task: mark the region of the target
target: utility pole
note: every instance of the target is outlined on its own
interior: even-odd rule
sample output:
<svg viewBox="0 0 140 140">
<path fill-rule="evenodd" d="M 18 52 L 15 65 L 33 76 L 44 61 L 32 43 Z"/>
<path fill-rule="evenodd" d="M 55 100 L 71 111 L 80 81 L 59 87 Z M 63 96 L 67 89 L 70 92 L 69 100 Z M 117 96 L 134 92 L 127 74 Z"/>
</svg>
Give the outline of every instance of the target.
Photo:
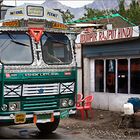
<svg viewBox="0 0 140 140">
<path fill-rule="evenodd" d="M 17 6 L 17 1 L 15 0 L 15 6 Z"/>
<path fill-rule="evenodd" d="M 3 0 L 0 0 L 0 21 L 1 19 L 1 12 L 2 4 Z"/>
</svg>

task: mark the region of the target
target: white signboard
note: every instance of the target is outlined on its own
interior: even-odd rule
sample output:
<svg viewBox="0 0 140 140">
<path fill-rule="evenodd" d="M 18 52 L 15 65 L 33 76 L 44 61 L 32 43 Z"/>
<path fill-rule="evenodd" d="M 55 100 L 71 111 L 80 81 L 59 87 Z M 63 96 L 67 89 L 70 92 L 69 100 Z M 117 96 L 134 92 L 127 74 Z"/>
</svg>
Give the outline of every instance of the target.
<svg viewBox="0 0 140 140">
<path fill-rule="evenodd" d="M 135 27 L 118 28 L 110 30 L 106 30 L 97 32 L 93 32 L 85 33 L 84 32 L 78 35 L 76 41 L 74 42 L 78 43 L 82 43 L 80 44 L 85 43 L 93 42 L 106 41 L 111 40 L 122 39 L 127 38 L 138 37 L 139 35 L 139 27 L 137 26 L 133 26 Z"/>
<path fill-rule="evenodd" d="M 45 8 L 45 15 L 46 19 L 50 21 L 54 21 L 58 22 L 63 23 L 63 20 L 61 15 L 60 12 L 56 11 L 52 9 Z"/>
<path fill-rule="evenodd" d="M 28 16 L 32 16 L 43 17 L 44 15 L 44 8 L 40 6 L 27 6 L 27 14 Z"/>
</svg>

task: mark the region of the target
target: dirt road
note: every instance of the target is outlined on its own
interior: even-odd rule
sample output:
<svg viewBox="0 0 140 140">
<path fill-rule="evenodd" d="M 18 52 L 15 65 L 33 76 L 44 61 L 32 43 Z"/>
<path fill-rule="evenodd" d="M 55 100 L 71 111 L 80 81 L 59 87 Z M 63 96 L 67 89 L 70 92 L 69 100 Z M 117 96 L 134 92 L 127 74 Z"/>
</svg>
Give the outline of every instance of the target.
<svg viewBox="0 0 140 140">
<path fill-rule="evenodd" d="M 1 138 L 3 139 L 7 138 L 7 139 L 11 138 L 15 139 L 19 138 L 26 139 L 56 139 L 75 140 L 139 140 L 140 138 L 140 129 L 136 129 L 127 127 L 126 126 L 122 127 L 118 127 L 121 125 L 119 125 L 121 121 L 121 115 L 122 114 L 113 112 L 100 110 L 94 110 L 94 118 L 92 119 L 89 118 L 82 121 L 79 114 L 75 116 L 70 116 L 70 118 L 64 119 L 60 121 L 60 124 L 58 129 L 52 134 L 48 135 L 44 135 L 41 133 L 39 131 L 35 126 L 34 124 L 21 125 L 17 125 L 6 127 L 1 127 L 0 130 L 0 140 Z"/>
<path fill-rule="evenodd" d="M 123 125 L 123 127 L 120 127 L 120 123 L 122 118 L 121 117 L 121 113 L 112 112 L 108 111 L 98 110 L 94 110 L 94 118 L 92 119 L 85 119 L 84 121 L 80 119 L 79 113 L 77 116 L 73 116 L 68 119 L 61 120 L 60 127 L 69 130 L 74 130 L 77 132 L 82 132 L 88 135 L 89 135 L 90 138 L 95 139 L 101 139 L 106 140 L 111 139 L 119 139 L 124 140 L 128 139 L 131 140 L 136 139 L 134 140 L 140 139 L 140 129 L 136 129 L 131 127 L 130 128 L 126 125 Z"/>
</svg>

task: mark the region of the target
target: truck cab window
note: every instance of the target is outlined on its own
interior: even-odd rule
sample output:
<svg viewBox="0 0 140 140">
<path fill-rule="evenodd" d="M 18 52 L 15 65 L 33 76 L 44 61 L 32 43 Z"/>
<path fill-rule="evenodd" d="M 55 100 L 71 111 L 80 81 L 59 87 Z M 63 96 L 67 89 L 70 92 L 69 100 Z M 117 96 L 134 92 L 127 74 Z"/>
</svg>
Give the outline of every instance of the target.
<svg viewBox="0 0 140 140">
<path fill-rule="evenodd" d="M 53 35 L 55 34 L 47 34 L 43 35 L 43 36 L 41 40 L 42 42 L 42 47 L 43 59 L 45 63 L 50 64 L 70 64 L 72 61 L 72 56 L 71 52 L 70 43 L 68 37 L 64 35 L 57 34 Z"/>
<path fill-rule="evenodd" d="M 12 32 L 8 33 L 10 32 L 8 32 L 4 32 L 0 34 L 0 59 L 2 63 L 7 64 L 31 64 L 33 60 L 32 55 L 31 44 L 30 37 L 25 33 L 19 33 L 21 34 Z"/>
</svg>

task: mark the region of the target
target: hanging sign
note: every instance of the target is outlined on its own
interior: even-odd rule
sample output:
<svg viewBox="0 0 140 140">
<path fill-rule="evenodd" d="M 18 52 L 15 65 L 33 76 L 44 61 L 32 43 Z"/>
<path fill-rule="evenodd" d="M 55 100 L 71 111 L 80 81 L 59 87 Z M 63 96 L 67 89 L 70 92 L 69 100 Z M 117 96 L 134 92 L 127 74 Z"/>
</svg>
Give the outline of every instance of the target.
<svg viewBox="0 0 140 140">
<path fill-rule="evenodd" d="M 29 31 L 30 34 L 34 39 L 37 43 L 39 42 L 41 37 L 44 30 L 43 28 L 30 28 Z"/>
<path fill-rule="evenodd" d="M 139 35 L 139 27 L 137 26 L 133 26 L 135 27 L 118 28 L 111 30 L 107 30 L 96 32 L 92 32 L 84 33 L 84 32 L 78 35 L 76 41 L 76 43 L 88 43 L 93 42 L 106 41 L 110 40 L 123 39 L 127 38 L 138 37 Z"/>
</svg>

